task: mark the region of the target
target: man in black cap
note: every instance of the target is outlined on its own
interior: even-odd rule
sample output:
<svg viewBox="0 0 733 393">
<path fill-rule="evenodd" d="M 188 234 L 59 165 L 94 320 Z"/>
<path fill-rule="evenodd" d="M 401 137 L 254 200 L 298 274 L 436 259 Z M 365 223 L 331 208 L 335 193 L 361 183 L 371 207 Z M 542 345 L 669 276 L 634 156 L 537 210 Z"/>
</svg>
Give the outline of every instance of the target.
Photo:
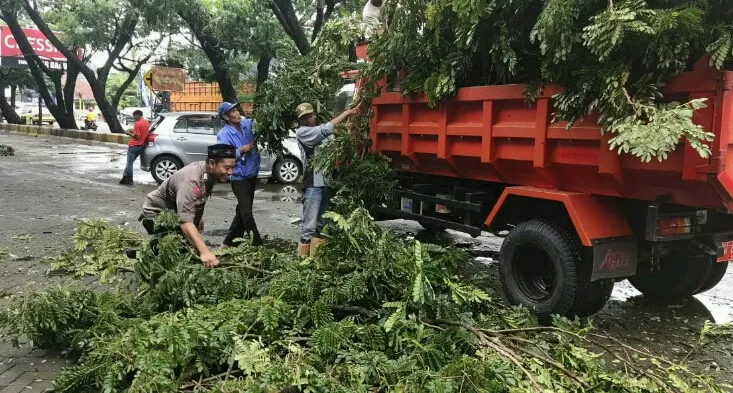
<svg viewBox="0 0 733 393">
<path fill-rule="evenodd" d="M 231 175 L 235 164 L 236 153 L 234 146 L 223 144 L 208 146 L 208 156 L 206 161 L 192 163 L 177 172 L 167 179 L 154 191 L 148 194 L 143 206 L 143 212 L 139 219 L 147 231 L 151 235 L 155 232 L 154 223 L 156 216 L 165 210 L 172 210 L 178 213 L 180 220 L 180 228 L 185 238 L 195 247 L 204 266 L 211 267 L 218 265 L 219 261 L 204 242 L 199 233 L 203 228 L 203 222 L 202 218 L 205 204 L 211 194 L 214 184 L 227 181 Z"/>
</svg>

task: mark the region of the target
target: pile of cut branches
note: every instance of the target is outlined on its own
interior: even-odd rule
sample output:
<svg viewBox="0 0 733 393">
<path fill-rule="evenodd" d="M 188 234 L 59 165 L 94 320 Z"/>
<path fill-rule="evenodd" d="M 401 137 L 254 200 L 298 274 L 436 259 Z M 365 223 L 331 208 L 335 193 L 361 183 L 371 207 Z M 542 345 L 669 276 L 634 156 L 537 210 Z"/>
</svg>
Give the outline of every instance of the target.
<svg viewBox="0 0 733 393">
<path fill-rule="evenodd" d="M 101 282 L 106 282 L 108 276 L 121 266 L 128 264 L 129 260 L 123 252 L 127 249 L 139 246 L 142 241 L 139 233 L 127 227 L 115 226 L 104 220 L 98 219 L 96 220 L 82 221 L 76 229 L 73 238 L 73 247 L 68 248 L 60 255 L 46 259 L 50 266 L 49 273 L 58 272 L 72 274 L 79 277 L 89 275 L 94 275 L 101 270 L 102 274 Z"/>
<path fill-rule="evenodd" d="M 347 215 L 328 213 L 333 223 L 326 230 L 328 240 L 311 260 L 298 261 L 289 253 L 243 243 L 240 247 L 218 251 L 221 267 L 205 270 L 177 232 L 168 233 L 156 242 L 143 244 L 137 261 L 124 271 L 134 271 L 135 283 L 99 294 L 83 288 L 63 288 L 31 296 L 2 313 L 0 323 L 7 338 L 28 337 L 37 348 L 67 349 L 79 356 L 79 362 L 63 371 L 53 386 L 55 392 L 173 392 L 190 390 L 202 392 L 488 392 L 724 392 L 711 376 L 699 375 L 678 364 L 639 349 L 625 348 L 635 356 L 595 353 L 587 348 L 607 348 L 607 338 L 596 335 L 591 327 L 557 317 L 552 327 L 541 327 L 525 309 L 505 307 L 484 290 L 487 280 L 464 252 L 400 238 L 374 224 L 365 208 L 356 208 Z"/>
<path fill-rule="evenodd" d="M 15 155 L 15 151 L 14 150 L 11 146 L 5 145 L 0 145 L 0 156 L 13 156 Z"/>
</svg>

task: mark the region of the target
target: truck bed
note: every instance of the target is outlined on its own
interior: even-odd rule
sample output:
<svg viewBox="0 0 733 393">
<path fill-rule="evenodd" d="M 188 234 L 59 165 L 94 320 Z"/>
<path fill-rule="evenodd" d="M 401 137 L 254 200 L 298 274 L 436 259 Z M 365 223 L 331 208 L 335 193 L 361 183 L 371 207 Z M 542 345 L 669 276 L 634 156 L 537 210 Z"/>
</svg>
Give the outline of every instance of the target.
<svg viewBox="0 0 733 393">
<path fill-rule="evenodd" d="M 656 201 L 733 212 L 733 150 L 729 149 L 733 142 L 733 92 L 733 71 L 690 71 L 670 79 L 664 89 L 665 99 L 683 102 L 694 98 L 707 98 L 707 107 L 696 112 L 693 121 L 715 134 L 710 159 L 704 159 L 683 140 L 666 161 L 645 163 L 630 154 L 620 154 L 609 149 L 608 141 L 612 135 L 601 135 L 600 127 L 592 115 L 566 130 L 566 123 L 552 123 L 551 97 L 560 90 L 547 87 L 531 106 L 523 94 L 525 85 L 508 85 L 459 88 L 455 98 L 435 108 L 428 108 L 426 97 L 406 98 L 397 92 L 387 92 L 374 99 L 370 131 L 373 149 L 391 157 L 397 170 L 515 185 L 530 186 L 641 200 Z"/>
</svg>

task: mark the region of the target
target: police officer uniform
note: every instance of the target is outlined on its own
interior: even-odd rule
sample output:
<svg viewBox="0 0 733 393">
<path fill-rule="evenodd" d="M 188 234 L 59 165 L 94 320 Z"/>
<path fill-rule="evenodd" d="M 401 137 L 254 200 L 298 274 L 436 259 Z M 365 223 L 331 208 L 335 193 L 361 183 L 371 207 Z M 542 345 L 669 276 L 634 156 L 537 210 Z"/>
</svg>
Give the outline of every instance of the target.
<svg viewBox="0 0 733 393">
<path fill-rule="evenodd" d="M 193 223 L 196 227 L 200 227 L 201 220 L 206 202 L 210 196 L 216 179 L 210 179 L 207 173 L 207 161 L 191 163 L 167 179 L 155 190 L 147 194 L 143 207 L 143 211 L 139 219 L 146 230 L 150 234 L 155 234 L 154 221 L 158 214 L 165 210 L 174 210 L 179 216 L 180 223 Z M 208 147 L 208 159 L 223 158 L 235 158 L 235 150 L 232 146 L 219 144 Z"/>
</svg>

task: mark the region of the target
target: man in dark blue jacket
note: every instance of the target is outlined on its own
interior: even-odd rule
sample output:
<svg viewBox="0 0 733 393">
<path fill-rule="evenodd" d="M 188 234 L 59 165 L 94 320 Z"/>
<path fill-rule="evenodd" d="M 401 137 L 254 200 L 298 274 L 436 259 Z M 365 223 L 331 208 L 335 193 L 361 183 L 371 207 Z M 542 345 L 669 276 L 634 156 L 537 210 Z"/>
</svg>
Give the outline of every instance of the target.
<svg viewBox="0 0 733 393">
<path fill-rule="evenodd" d="M 225 125 L 217 134 L 217 144 L 227 144 L 236 148 L 236 163 L 231 176 L 232 189 L 238 202 L 233 219 L 228 232 L 223 242 L 223 247 L 232 247 L 235 239 L 251 233 L 252 243 L 256 246 L 263 244 L 252 213 L 253 202 L 260 162 L 260 158 L 252 128 L 252 119 L 243 117 L 239 111 L 237 103 L 223 102 L 218 109 L 218 115 L 225 121 Z"/>
</svg>

